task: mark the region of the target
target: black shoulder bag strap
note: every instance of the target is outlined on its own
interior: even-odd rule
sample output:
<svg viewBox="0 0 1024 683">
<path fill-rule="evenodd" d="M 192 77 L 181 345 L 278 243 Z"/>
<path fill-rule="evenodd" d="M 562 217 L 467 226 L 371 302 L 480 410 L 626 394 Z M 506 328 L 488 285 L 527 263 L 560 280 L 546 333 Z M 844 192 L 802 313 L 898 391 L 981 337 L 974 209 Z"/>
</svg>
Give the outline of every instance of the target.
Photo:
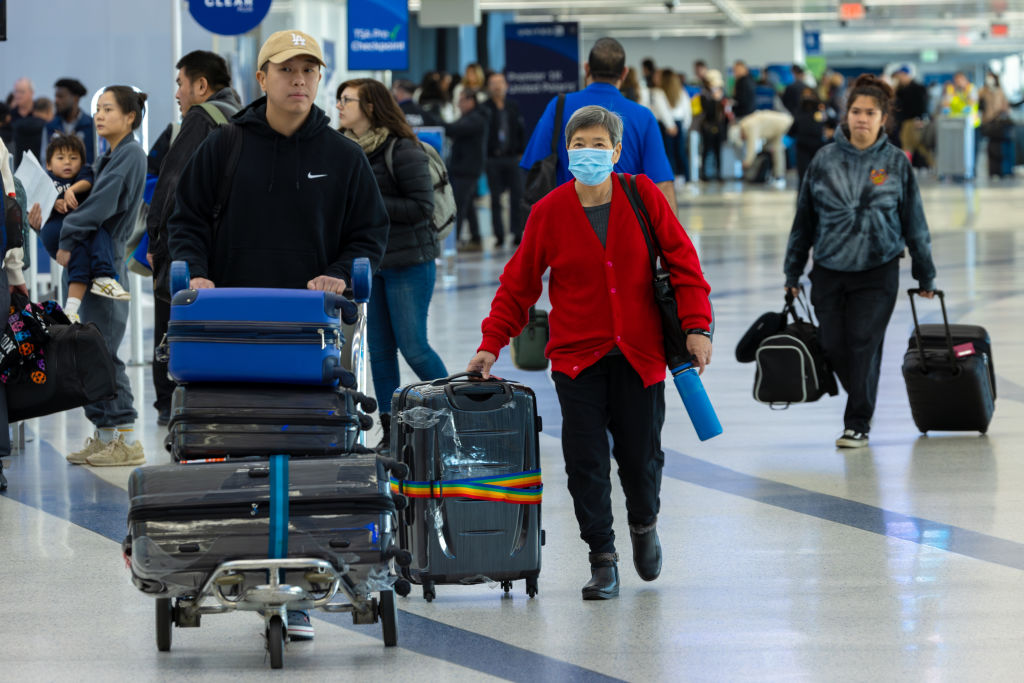
<svg viewBox="0 0 1024 683">
<path fill-rule="evenodd" d="M 240 126 L 234 123 L 229 123 L 223 127 L 223 135 L 222 152 L 226 151 L 226 163 L 218 187 L 217 197 L 212 212 L 213 226 L 212 235 L 212 243 L 216 243 L 223 217 L 231 192 L 234 177 L 236 173 L 242 148 L 242 132 Z"/>
<path fill-rule="evenodd" d="M 558 154 L 558 142 L 562 133 L 561 129 L 565 103 L 565 93 L 558 95 L 556 106 L 556 111 L 551 143 L 551 154 Z"/>
<path fill-rule="evenodd" d="M 632 207 L 643 233 L 647 247 L 651 265 L 652 275 L 656 275 L 658 268 L 658 260 L 661 255 L 660 247 L 653 236 L 650 217 L 642 200 L 639 196 L 636 184 L 635 175 L 627 182 L 623 173 L 615 173 Z"/>
</svg>

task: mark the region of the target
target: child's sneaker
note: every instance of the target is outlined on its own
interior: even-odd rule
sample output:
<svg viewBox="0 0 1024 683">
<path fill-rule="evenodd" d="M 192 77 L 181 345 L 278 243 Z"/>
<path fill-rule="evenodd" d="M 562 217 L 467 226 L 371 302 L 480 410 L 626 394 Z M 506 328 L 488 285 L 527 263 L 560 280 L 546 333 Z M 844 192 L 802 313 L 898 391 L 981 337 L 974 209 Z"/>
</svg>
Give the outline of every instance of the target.
<svg viewBox="0 0 1024 683">
<path fill-rule="evenodd" d="M 142 443 L 137 441 L 129 446 L 119 435 L 103 450 L 87 458 L 87 464 L 93 466 L 137 466 L 145 463 L 145 458 Z"/>
<path fill-rule="evenodd" d="M 100 277 L 93 280 L 90 292 L 97 295 L 118 300 L 130 300 L 131 294 L 123 288 L 121 284 L 115 279 L 108 277 Z"/>
<path fill-rule="evenodd" d="M 66 316 L 72 324 L 77 323 L 81 323 L 81 319 L 79 313 L 71 313 Z"/>
</svg>

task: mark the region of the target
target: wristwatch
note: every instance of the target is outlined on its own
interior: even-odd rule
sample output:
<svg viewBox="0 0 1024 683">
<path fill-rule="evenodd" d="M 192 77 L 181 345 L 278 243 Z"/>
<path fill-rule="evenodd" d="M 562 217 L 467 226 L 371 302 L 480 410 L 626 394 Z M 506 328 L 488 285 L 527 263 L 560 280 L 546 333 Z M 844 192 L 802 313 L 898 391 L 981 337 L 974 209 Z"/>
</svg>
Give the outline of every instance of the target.
<svg viewBox="0 0 1024 683">
<path fill-rule="evenodd" d="M 693 328 L 685 330 L 685 335 L 698 334 L 707 337 L 709 340 L 712 337 L 711 332 L 707 330 L 699 328 Z"/>
</svg>

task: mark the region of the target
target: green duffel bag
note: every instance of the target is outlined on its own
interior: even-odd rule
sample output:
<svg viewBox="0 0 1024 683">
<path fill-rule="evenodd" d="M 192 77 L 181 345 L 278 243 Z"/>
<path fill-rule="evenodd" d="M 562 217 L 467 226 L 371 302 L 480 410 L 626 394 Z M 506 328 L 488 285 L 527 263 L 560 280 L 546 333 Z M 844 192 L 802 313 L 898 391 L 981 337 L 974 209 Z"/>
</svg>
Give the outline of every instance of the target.
<svg viewBox="0 0 1024 683">
<path fill-rule="evenodd" d="M 548 319 L 546 310 L 531 307 L 529 314 L 529 320 L 519 335 L 511 340 L 511 359 L 516 367 L 523 370 L 546 370 L 548 366 L 548 361 L 544 353 L 549 337 Z"/>
</svg>

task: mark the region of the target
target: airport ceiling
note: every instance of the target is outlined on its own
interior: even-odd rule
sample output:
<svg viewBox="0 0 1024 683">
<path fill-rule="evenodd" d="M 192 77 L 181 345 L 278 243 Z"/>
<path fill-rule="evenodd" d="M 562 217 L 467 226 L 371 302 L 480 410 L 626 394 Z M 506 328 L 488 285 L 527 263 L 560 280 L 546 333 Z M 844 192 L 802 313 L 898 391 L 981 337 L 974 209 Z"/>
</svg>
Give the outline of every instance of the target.
<svg viewBox="0 0 1024 683">
<path fill-rule="evenodd" d="M 646 38 L 738 36 L 765 25 L 800 24 L 807 28 L 821 31 L 822 48 L 824 53 L 847 52 L 903 53 L 934 49 L 944 51 L 1009 53 L 1024 50 L 1024 0 L 869 0 L 863 3 L 864 17 L 840 22 L 839 2 L 833 0 L 561 0 L 480 0 L 481 9 L 487 11 L 515 11 L 519 21 L 580 21 L 586 38 L 604 34 L 622 38 Z M 418 10 L 419 1 L 411 0 L 409 9 Z M 1006 35 L 1001 35 L 1000 25 L 1006 26 Z"/>
</svg>

